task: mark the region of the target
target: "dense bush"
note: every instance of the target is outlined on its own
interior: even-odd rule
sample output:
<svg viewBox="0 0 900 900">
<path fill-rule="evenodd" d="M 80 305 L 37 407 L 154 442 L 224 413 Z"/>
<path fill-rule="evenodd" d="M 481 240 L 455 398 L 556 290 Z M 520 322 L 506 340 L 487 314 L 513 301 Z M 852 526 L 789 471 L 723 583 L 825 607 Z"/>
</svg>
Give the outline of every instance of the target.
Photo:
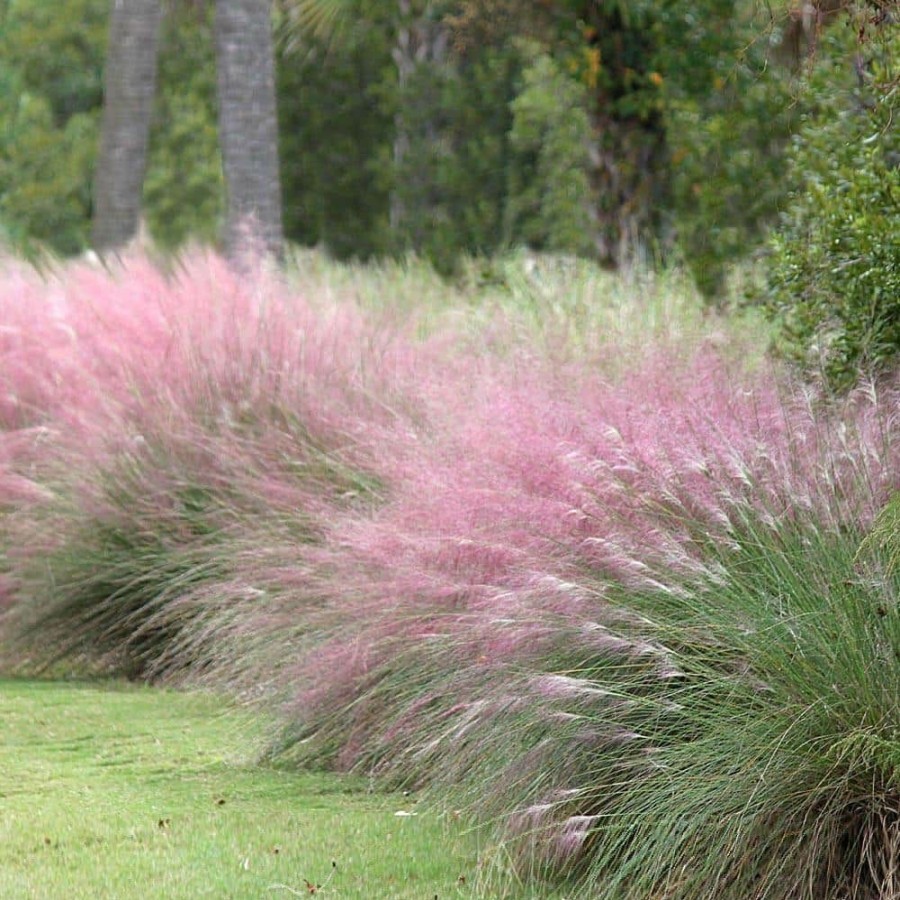
<svg viewBox="0 0 900 900">
<path fill-rule="evenodd" d="M 861 368 L 873 373 L 890 365 L 900 351 L 900 214 L 900 136 L 895 122 L 900 112 L 900 94 L 897 87 L 900 26 L 889 18 L 880 26 L 871 26 L 863 44 L 857 48 L 856 38 L 838 25 L 824 38 L 808 89 L 816 99 L 816 109 L 807 116 L 792 148 L 790 176 L 797 186 L 774 241 L 768 307 L 782 329 L 781 349 L 806 366 L 821 370 L 836 389 L 853 386 Z M 844 87 L 834 92 L 835 83 Z"/>
<path fill-rule="evenodd" d="M 712 302 L 727 299 L 727 278 L 732 268 L 756 254 L 765 243 L 785 199 L 787 184 L 785 169 L 786 150 L 804 104 L 786 72 L 766 58 L 760 36 L 738 60 L 721 58 L 714 92 L 702 102 L 688 96 L 675 96 L 670 102 L 670 140 L 674 215 L 672 220 L 680 253 L 703 295 Z"/>
<path fill-rule="evenodd" d="M 523 87 L 511 104 L 512 122 L 509 138 L 513 161 L 510 167 L 510 196 L 507 212 L 507 233 L 525 245 L 551 252 L 578 252 L 589 257 L 593 251 L 591 208 L 590 155 L 587 139 L 590 126 L 587 111 L 587 94 L 584 87 L 563 73 L 548 55 L 538 54 L 522 75 Z"/>
</svg>

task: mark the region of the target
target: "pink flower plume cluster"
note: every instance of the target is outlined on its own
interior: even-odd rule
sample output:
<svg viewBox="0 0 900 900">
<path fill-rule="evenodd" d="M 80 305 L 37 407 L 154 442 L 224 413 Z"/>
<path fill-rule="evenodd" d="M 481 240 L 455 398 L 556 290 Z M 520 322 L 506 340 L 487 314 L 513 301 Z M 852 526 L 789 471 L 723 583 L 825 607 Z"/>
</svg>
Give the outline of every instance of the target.
<svg viewBox="0 0 900 900">
<path fill-rule="evenodd" d="M 812 521 L 824 531 L 864 530 L 900 482 L 899 392 L 889 384 L 864 389 L 837 403 L 817 396 L 764 367 L 749 370 L 731 359 L 721 339 L 687 347 L 656 343 L 629 366 L 540 351 L 523 340 L 495 347 L 448 333 L 417 341 L 411 327 L 387 327 L 352 304 L 297 296 L 275 275 L 237 276 L 214 256 L 195 256 L 168 272 L 137 256 L 111 271 L 72 264 L 44 277 L 14 262 L 4 262 L 0 298 L 0 608 L 78 638 L 77 651 L 90 652 L 93 633 L 104 656 L 127 648 L 142 675 L 198 676 L 270 704 L 285 718 L 284 744 L 347 768 L 381 772 L 405 781 L 473 785 L 516 800 L 501 811 L 513 832 L 556 827 L 537 855 L 554 867 L 584 852 L 598 823 L 591 797 L 591 760 L 611 749 L 636 747 L 635 772 L 654 764 L 639 728 L 644 719 L 594 674 L 605 666 L 657 687 L 685 677 L 676 654 L 628 597 L 656 593 L 690 610 L 693 591 L 724 582 L 723 561 L 751 527 L 777 536 L 794 521 Z M 486 773 L 479 760 L 512 760 Z"/>
</svg>

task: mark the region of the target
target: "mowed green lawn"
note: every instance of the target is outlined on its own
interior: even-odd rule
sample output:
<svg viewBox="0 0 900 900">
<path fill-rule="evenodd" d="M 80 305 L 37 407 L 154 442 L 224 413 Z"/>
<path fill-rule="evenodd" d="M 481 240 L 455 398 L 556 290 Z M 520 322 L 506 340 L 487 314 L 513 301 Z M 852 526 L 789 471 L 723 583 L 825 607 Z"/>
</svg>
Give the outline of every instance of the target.
<svg viewBox="0 0 900 900">
<path fill-rule="evenodd" d="M 254 724 L 209 697 L 133 687 L 0 680 L 0 896 L 1 900 L 98 898 L 172 900 L 179 898 L 285 898 L 314 895 L 350 898 L 438 898 L 475 896 L 476 849 L 457 824 L 416 805 L 411 797 L 370 793 L 363 781 L 313 773 L 286 772 L 253 766 L 248 760 Z"/>
</svg>

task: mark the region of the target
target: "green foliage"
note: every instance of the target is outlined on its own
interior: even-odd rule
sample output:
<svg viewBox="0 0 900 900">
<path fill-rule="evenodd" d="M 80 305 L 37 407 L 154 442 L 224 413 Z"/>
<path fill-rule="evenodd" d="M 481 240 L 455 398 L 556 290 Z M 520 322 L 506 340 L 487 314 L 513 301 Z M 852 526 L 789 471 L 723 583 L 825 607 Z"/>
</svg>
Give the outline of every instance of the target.
<svg viewBox="0 0 900 900">
<path fill-rule="evenodd" d="M 157 91 L 147 171 L 144 184 L 144 213 L 150 235 L 164 248 L 175 248 L 190 239 L 212 243 L 216 240 L 224 206 L 224 183 L 218 141 L 216 94 L 216 74 L 212 33 L 213 7 L 195 9 L 172 5 L 163 21 Z"/>
<path fill-rule="evenodd" d="M 608 263 L 639 247 L 669 251 L 675 243 L 707 296 L 721 291 L 726 266 L 758 246 L 775 214 L 781 194 L 783 146 L 796 118 L 787 71 L 769 64 L 771 22 L 754 3 L 743 0 L 694 0 L 686 4 L 567 0 L 539 5 L 515 0 L 465 0 L 454 22 L 468 51 L 505 33 L 507 43 L 525 35 L 536 42 L 564 74 L 580 86 L 589 122 L 584 138 L 591 144 L 589 177 L 595 251 Z M 542 190 L 536 183 L 519 177 L 516 182 L 533 192 Z M 511 191 L 510 203 L 520 200 Z"/>
<path fill-rule="evenodd" d="M 719 297 L 729 266 L 760 246 L 786 199 L 786 184 L 796 190 L 777 245 L 778 269 L 770 307 L 784 325 L 784 348 L 798 358 L 814 332 L 837 370 L 878 361 L 889 352 L 899 327 L 887 306 L 896 282 L 883 282 L 897 248 L 889 232 L 897 183 L 890 132 L 896 98 L 889 61 L 875 59 L 888 27 L 869 26 L 862 45 L 873 108 L 864 115 L 848 115 L 855 88 L 847 60 L 857 47 L 827 34 L 809 91 L 796 94 L 791 74 L 772 62 L 778 54 L 772 22 L 752 0 L 694 0 L 681 4 L 611 0 L 468 0 L 414 3 L 405 18 L 397 7 L 370 0 L 294 0 L 278 10 L 283 29 L 277 70 L 285 231 L 291 241 L 324 245 L 338 258 L 420 254 L 444 273 L 457 272 L 463 255 L 490 255 L 513 244 L 592 255 L 615 264 L 632 243 L 665 253 L 676 246 L 706 297 Z M 0 11 L 0 235 L 13 245 L 77 253 L 89 244 L 92 169 L 97 148 L 108 0 L 17 0 Z M 192 238 L 214 242 L 222 216 L 224 188 L 217 134 L 211 4 L 167 1 L 144 203 L 148 231 L 159 244 L 172 249 Z M 402 27 L 424 23 L 438 35 L 437 50 L 400 79 L 395 58 Z M 803 134 L 786 165 L 785 150 L 804 113 Z M 800 246 L 833 247 L 835 239 L 844 249 L 817 254 Z M 831 211 L 820 226 L 810 224 L 820 206 Z M 879 280 L 881 295 L 865 294 L 865 284 Z M 863 222 L 851 210 L 862 206 L 871 221 Z"/>
<path fill-rule="evenodd" d="M 7 6 L 0 19 L 0 183 L 0 219 L 13 245 L 25 250 L 35 250 L 34 242 L 43 243 L 63 253 L 78 253 L 89 243 L 90 187 L 94 153 L 98 136 L 99 110 L 102 93 L 102 60 L 105 47 L 107 4 L 104 0 L 69 0 L 65 14 L 41 0 L 24 0 Z"/>
<path fill-rule="evenodd" d="M 781 329 L 779 347 L 786 355 L 813 370 L 821 369 L 832 388 L 845 389 L 857 381 L 860 370 L 871 373 L 891 365 L 900 351 L 900 132 L 895 124 L 900 113 L 900 91 L 897 86 L 900 25 L 884 23 L 861 44 L 849 28 L 835 30 L 824 39 L 807 89 L 818 102 L 805 118 L 791 151 L 790 174 L 796 187 L 773 244 L 773 261 L 766 307 Z M 856 56 L 855 70 L 848 62 Z"/>
<path fill-rule="evenodd" d="M 402 252 L 412 250 L 428 259 L 442 273 L 456 272 L 461 255 L 489 255 L 509 244 L 510 236 L 505 224 L 510 184 L 512 111 L 510 105 L 516 95 L 522 63 L 521 53 L 515 43 L 486 43 L 461 58 L 431 68 L 419 67 L 401 88 L 396 82 L 396 74 L 385 84 L 386 100 L 398 115 L 402 110 L 403 137 L 407 144 L 401 159 L 384 159 L 385 178 L 391 186 L 393 202 L 402 209 L 392 236 L 395 250 Z"/>
<path fill-rule="evenodd" d="M 73 114 L 94 112 L 102 101 L 102 64 L 107 35 L 108 0 L 65 0 L 65 10 L 60 10 L 58 5 L 35 0 L 16 0 L 6 4 L 6 12 L 0 12 L 2 50 L 0 57 L 6 67 L 19 73 L 22 79 L 22 89 L 29 94 L 42 94 L 50 105 L 53 125 L 60 128 Z"/>
<path fill-rule="evenodd" d="M 587 95 L 580 84 L 562 72 L 548 55 L 540 54 L 524 72 L 522 89 L 511 105 L 513 117 L 510 139 L 512 154 L 507 220 L 507 231 L 513 241 L 553 252 L 566 252 L 590 255 L 592 251 L 591 192 L 588 171 L 590 163 L 588 141 L 590 126 L 586 109 Z"/>
<path fill-rule="evenodd" d="M 506 42 L 486 43 L 465 59 L 416 65 L 401 87 L 393 52 L 399 22 L 381 5 L 359 2 L 332 35 L 323 36 L 287 22 L 279 58 L 279 97 L 284 215 L 288 237 L 304 244 L 322 243 L 338 258 L 417 253 L 446 274 L 456 269 L 461 254 L 490 254 L 503 245 L 511 111 L 520 65 L 519 52 Z M 405 147 L 400 155 L 394 143 L 401 128 Z"/>
<path fill-rule="evenodd" d="M 690 192 L 698 169 L 708 170 L 710 157 L 728 161 L 729 169 L 704 194 L 706 205 L 691 228 L 706 246 L 720 243 L 709 235 L 723 210 L 729 215 L 727 258 L 751 246 L 744 233 L 761 228 L 763 206 L 753 176 L 760 176 L 760 156 L 770 151 L 773 140 L 755 117 L 762 104 L 758 96 L 741 106 L 742 87 L 732 88 L 726 114 L 709 128 L 710 136 L 681 136 L 686 125 L 702 130 L 718 95 L 717 80 L 734 65 L 735 53 L 754 38 L 759 21 L 749 19 L 733 0 L 696 0 L 688 6 L 566 0 L 541 5 L 513 0 L 470 0 L 456 5 L 444 24 L 453 53 L 419 62 L 400 82 L 389 56 L 402 22 L 395 13 L 364 3 L 300 3 L 306 13 L 344 8 L 340 26 L 332 25 L 337 53 L 351 52 L 361 23 L 385 36 L 377 96 L 389 117 L 384 142 L 371 145 L 380 155 L 371 187 L 385 188 L 395 211 L 386 246 L 397 252 L 415 251 L 449 272 L 460 253 L 489 253 L 513 243 L 591 254 L 615 254 L 633 219 L 648 241 L 687 204 L 671 203 L 665 146 L 670 131 L 697 168 L 680 179 Z M 311 199 L 302 220 L 315 222 L 330 205 L 314 202 L 321 179 L 310 177 L 300 191 L 286 190 L 301 211 Z M 415 4 L 411 15 L 431 27 L 444 8 L 438 3 Z M 725 203 L 722 188 L 735 167 L 745 180 Z M 318 106 L 314 71 L 309 79 L 312 116 Z M 402 133 L 404 147 L 396 153 L 391 136 Z M 777 191 L 774 179 L 767 185 L 766 200 Z M 753 224 L 745 229 L 741 220 L 749 214 Z M 705 159 L 693 149 L 704 142 Z M 313 141 L 321 128 L 309 127 Z M 762 112 L 770 118 L 771 102 Z"/>
<path fill-rule="evenodd" d="M 458 66 L 455 79 L 446 86 L 449 110 L 445 131 L 449 143 L 454 149 L 452 165 L 448 165 L 445 181 L 446 206 L 449 218 L 455 225 L 458 248 L 469 255 L 490 256 L 509 244 L 509 235 L 504 232 L 504 218 L 508 187 L 508 173 L 511 163 L 510 132 L 512 125 L 511 101 L 515 96 L 521 65 L 519 54 L 514 46 L 482 47 L 476 56 Z"/>
<path fill-rule="evenodd" d="M 91 113 L 74 114 L 60 127 L 54 126 L 52 110 L 45 97 L 23 93 L 5 95 L 11 102 L 0 114 L 0 127 L 5 126 L 7 145 L 0 159 L 0 220 L 4 221 L 14 245 L 28 252 L 37 240 L 63 253 L 77 253 L 84 249 L 89 242 L 90 178 L 98 132 L 98 117 Z"/>
<path fill-rule="evenodd" d="M 701 292 L 709 299 L 721 298 L 728 267 L 761 247 L 784 201 L 785 152 L 801 110 L 788 73 L 767 63 L 765 49 L 757 38 L 738 59 L 720 53 L 711 92 L 703 96 L 673 96 L 669 103 L 669 143 L 672 178 L 673 219 L 679 248 Z M 758 21 L 754 29 L 763 32 L 763 24 Z"/>
<path fill-rule="evenodd" d="M 93 171 L 98 146 L 102 99 L 102 70 L 107 34 L 108 0 L 65 0 L 64 11 L 39 0 L 21 0 L 5 10 L 0 45 L 0 130 L 3 142 L 0 154 L 0 221 L 10 243 L 31 252 L 42 244 L 61 254 L 77 254 L 89 246 Z M 152 128 L 150 157 L 145 186 L 145 215 L 151 235 L 164 247 L 174 247 L 190 237 L 212 240 L 216 233 L 222 202 L 222 173 L 217 147 L 214 68 L 210 30 L 211 11 L 172 4 L 167 9 L 161 50 L 157 100 Z"/>
<path fill-rule="evenodd" d="M 384 176 L 383 161 L 389 157 L 394 118 L 384 103 L 385 79 L 391 76 L 390 48 L 384 27 L 361 27 L 344 30 L 339 45 L 309 34 L 294 41 L 283 40 L 278 48 L 277 71 L 284 228 L 288 239 L 304 245 L 324 244 L 337 258 L 366 258 L 388 251 L 388 183 Z"/>
</svg>

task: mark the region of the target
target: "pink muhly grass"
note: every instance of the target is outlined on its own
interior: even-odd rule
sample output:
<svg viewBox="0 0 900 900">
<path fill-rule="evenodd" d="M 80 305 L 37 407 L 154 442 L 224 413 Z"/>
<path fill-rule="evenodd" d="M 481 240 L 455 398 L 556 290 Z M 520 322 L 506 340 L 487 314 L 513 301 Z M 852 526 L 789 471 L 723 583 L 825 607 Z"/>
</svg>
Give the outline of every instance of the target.
<svg viewBox="0 0 900 900">
<path fill-rule="evenodd" d="M 74 621 L 105 650 L 130 652 L 144 677 L 189 670 L 281 709 L 287 724 L 273 747 L 416 784 L 434 783 L 459 791 L 510 840 L 522 835 L 530 862 L 575 873 L 634 858 L 627 835 L 603 842 L 603 815 L 622 815 L 624 796 L 649 805 L 640 785 L 663 784 L 666 767 L 690 762 L 691 735 L 716 723 L 716 703 L 767 747 L 779 716 L 753 718 L 767 691 L 780 691 L 784 709 L 813 708 L 829 687 L 790 654 L 802 623 L 817 659 L 831 653 L 829 621 L 845 628 L 841 591 L 858 584 L 851 548 L 900 481 L 896 386 L 886 383 L 834 403 L 802 391 L 764 368 L 744 372 L 715 347 L 701 344 L 683 358 L 664 344 L 614 380 L 594 364 L 558 353 L 552 360 L 511 343 L 498 350 L 448 340 L 413 346 L 402 333 L 380 330 L 352 307 L 319 308 L 289 295 L 277 280 L 239 280 L 213 257 L 198 257 L 167 277 L 139 259 L 114 274 L 74 269 L 50 289 L 21 278 L 45 306 L 35 327 L 0 345 L 11 359 L 37 359 L 15 367 L 0 440 L 0 487 L 13 511 L 3 527 L 14 550 L 6 576 L 45 602 L 50 585 L 30 562 L 57 553 L 65 585 L 83 591 Z M 41 335 L 55 334 L 57 315 L 66 323 L 52 365 L 40 355 Z M 791 581 L 793 610 L 781 613 L 782 581 Z M 824 626 L 815 603 L 836 596 Z M 832 541 L 841 549 L 840 567 L 828 568 Z M 756 632 L 782 636 L 772 653 Z M 53 382 L 57 364 L 72 372 L 63 385 Z M 788 679 L 779 650 L 799 675 Z M 712 751 L 723 741 L 711 728 Z"/>
<path fill-rule="evenodd" d="M 295 415 L 327 412 L 329 396 L 351 385 L 357 388 L 356 402 L 365 402 L 366 390 L 379 394 L 378 387 L 409 363 L 409 353 L 393 334 L 377 332 L 359 311 L 349 306 L 320 309 L 287 291 L 275 276 L 260 273 L 258 278 L 240 278 L 214 255 L 194 255 L 167 274 L 139 255 L 112 271 L 74 264 L 46 276 L 9 262 L 4 273 L 0 342 L 2 362 L 1 422 L 5 430 L 48 421 L 76 429 L 92 413 L 138 412 L 162 396 L 182 407 L 188 403 L 214 417 L 239 417 L 257 401 L 291 409 Z M 324 394 L 318 405 L 309 402 L 312 386 Z M 349 411 L 342 407 L 344 425 L 353 424 Z"/>
<path fill-rule="evenodd" d="M 290 535 L 295 552 L 320 540 L 336 510 L 376 504 L 385 486 L 372 464 L 375 446 L 399 449 L 409 438 L 408 385 L 415 376 L 418 351 L 398 333 L 377 327 L 351 306 L 320 309 L 289 293 L 275 277 L 239 278 L 215 256 L 194 256 L 168 275 L 138 256 L 111 272 L 70 265 L 48 278 L 17 268 L 8 276 L 16 288 L 15 334 L 3 344 L 7 396 L 0 446 L 0 504 L 9 504 L 10 579 L 28 585 L 29 609 L 22 612 L 33 627 L 58 625 L 60 634 L 111 648 L 158 633 L 175 640 L 164 619 L 171 609 L 190 624 L 191 598 L 215 598 L 211 584 L 229 582 L 232 554 L 268 566 L 267 537 Z M 252 578 L 222 590 L 238 598 L 258 597 Z M 197 605 L 209 643 L 212 604 Z M 179 624 L 179 647 L 200 646 Z M 38 561 L 49 554 L 58 564 L 45 585 L 48 569 Z M 153 647 L 140 654 L 159 653 L 177 663 L 166 647 Z M 141 670 L 157 665 L 149 656 L 140 660 Z M 80 608 L 65 597 L 68 584 Z M 233 625 L 233 614 L 225 609 L 222 619 Z"/>
<path fill-rule="evenodd" d="M 507 796 L 506 815 L 516 808 L 530 778 L 538 784 L 533 802 L 591 771 L 591 746 L 620 744 L 616 735 L 641 733 L 621 724 L 620 704 L 593 675 L 582 681 L 579 670 L 605 660 L 612 681 L 629 672 L 652 683 L 678 685 L 684 676 L 676 659 L 626 597 L 636 592 L 661 592 L 689 609 L 691 593 L 726 576 L 721 563 L 748 527 L 761 524 L 775 536 L 794 520 L 815 520 L 822 529 L 865 528 L 900 479 L 895 390 L 887 384 L 832 405 L 781 383 L 771 372 L 735 373 L 714 351 L 704 347 L 689 361 L 654 359 L 613 384 L 585 370 L 548 371 L 538 359 L 483 362 L 472 382 L 430 383 L 429 388 L 445 405 L 432 404 L 429 440 L 392 475 L 393 498 L 369 518 L 337 520 L 324 551 L 322 606 L 307 621 L 318 638 L 282 674 L 299 686 L 286 709 L 293 736 L 307 738 L 303 751 L 408 780 L 475 784 L 474 793 Z M 563 713 L 595 710 L 595 699 L 611 711 L 610 733 L 596 734 L 575 719 L 562 732 L 553 705 L 564 700 Z M 560 846 L 585 844 L 586 833 L 565 832 Z M 511 751 L 518 734 L 531 750 Z M 506 754 L 518 771 L 495 766 Z M 501 787 L 509 776 L 518 787 Z M 563 767 L 558 753 L 571 754 Z"/>
<path fill-rule="evenodd" d="M 380 745 L 383 735 L 376 722 L 358 763 L 407 767 L 426 745 L 431 748 L 421 778 L 460 779 L 477 794 L 506 797 L 488 805 L 487 815 L 509 814 L 525 802 L 538 803 L 558 786 L 582 785 L 580 821 L 592 822 L 596 803 L 584 782 L 598 770 L 597 740 L 609 746 L 609 737 L 578 727 L 580 713 L 612 723 L 628 721 L 624 708 L 638 700 L 612 696 L 596 665 L 603 659 L 613 686 L 627 673 L 645 670 L 647 679 L 672 682 L 674 696 L 686 674 L 664 646 L 633 635 L 654 630 L 627 598 L 640 591 L 671 592 L 673 614 L 684 607 L 683 641 L 708 632 L 712 625 L 694 621 L 693 592 L 732 577 L 724 567 L 747 533 L 762 527 L 775 547 L 796 529 L 810 529 L 823 543 L 828 535 L 862 535 L 899 481 L 896 387 L 871 387 L 831 407 L 802 395 L 786 395 L 773 383 L 737 390 L 727 381 L 682 385 L 679 391 L 652 390 L 661 406 L 640 400 L 640 380 L 610 389 L 600 386 L 604 402 L 592 408 L 604 430 L 583 425 L 581 404 L 555 450 L 541 443 L 557 421 L 550 415 L 536 442 L 523 432 L 494 446 L 489 438 L 509 430 L 507 418 L 489 415 L 492 428 L 477 432 L 481 479 L 441 471 L 439 496 L 405 498 L 401 532 L 388 525 L 390 595 L 395 596 L 398 559 L 410 574 L 398 587 L 406 598 L 399 621 L 427 620 L 445 646 L 411 641 L 403 654 L 423 656 L 418 676 L 428 685 L 446 685 L 445 706 L 460 702 L 461 689 L 480 699 L 479 718 L 462 742 L 448 723 L 440 747 L 433 747 L 434 719 L 392 714 L 406 725 L 385 735 L 394 751 Z M 559 848 L 558 866 L 568 854 L 577 862 L 590 844 L 591 828 L 573 829 L 571 816 L 549 824 L 539 842 Z M 494 666 L 496 682 L 485 686 L 467 650 L 477 646 Z M 513 721 L 490 698 L 513 690 L 521 697 Z M 810 569 L 801 576 L 828 592 L 829 573 L 815 569 L 821 558 L 811 554 Z M 541 731 L 553 703 L 564 700 L 569 731 L 555 714 L 553 730 Z M 456 667 L 452 678 L 430 672 L 439 653 Z M 643 777 L 640 755 L 628 749 L 630 779 Z M 499 620 L 522 640 L 493 642 Z M 653 754 L 639 730 L 632 731 L 653 772 Z M 509 478 L 508 505 L 497 502 L 503 477 Z M 529 636 L 538 622 L 547 626 L 543 641 Z M 534 671 L 530 692 L 522 685 L 523 672 Z M 396 508 L 389 505 L 378 517 L 392 521 Z M 593 748 L 586 756 L 576 751 L 580 743 Z M 380 666 L 390 674 L 391 658 Z M 529 850 L 530 864 L 541 855 Z M 380 677 L 374 666 L 369 683 Z M 403 642 L 395 631 L 391 645 Z"/>
</svg>

